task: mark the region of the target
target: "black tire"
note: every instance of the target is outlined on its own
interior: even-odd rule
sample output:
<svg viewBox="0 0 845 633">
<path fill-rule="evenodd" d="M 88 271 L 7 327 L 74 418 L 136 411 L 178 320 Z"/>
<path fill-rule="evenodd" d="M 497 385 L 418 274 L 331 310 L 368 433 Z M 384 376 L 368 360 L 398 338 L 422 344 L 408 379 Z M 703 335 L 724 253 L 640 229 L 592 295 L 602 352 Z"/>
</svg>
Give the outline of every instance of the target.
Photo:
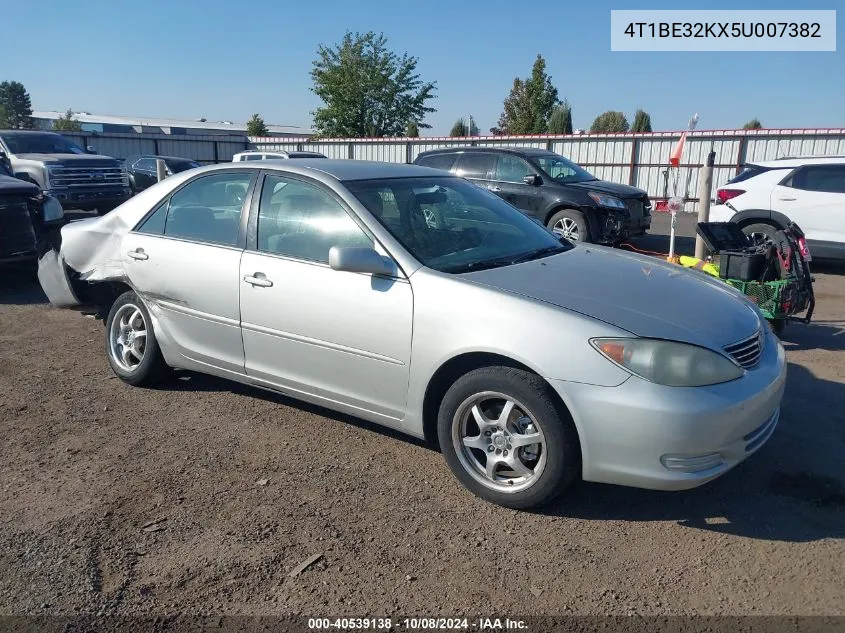
<svg viewBox="0 0 845 633">
<path fill-rule="evenodd" d="M 447 391 L 440 405 L 438 417 L 438 437 L 441 450 L 450 468 L 459 481 L 477 496 L 496 504 L 515 509 L 533 509 L 549 503 L 580 475 L 580 446 L 576 429 L 568 412 L 560 407 L 548 384 L 537 375 L 515 368 L 496 366 L 473 370 L 459 378 Z M 508 487 L 508 479 L 484 484 L 485 476 L 478 470 L 473 475 L 472 458 L 487 457 L 486 451 L 462 448 L 460 457 L 455 443 L 464 446 L 461 422 L 465 417 L 461 411 L 472 411 L 471 403 L 477 398 L 489 398 L 489 403 L 497 399 L 493 394 L 501 394 L 516 401 L 515 409 L 523 410 L 539 427 L 544 443 L 540 453 L 545 454 L 543 467 L 532 482 L 517 484 L 524 487 L 513 492 L 500 489 Z M 492 441 L 500 433 L 496 429 L 491 439 L 479 426 L 477 439 L 488 443 L 487 450 L 493 451 Z M 514 448 L 507 444 L 511 451 L 511 461 L 526 453 L 516 453 L 535 447 Z M 540 468 L 538 458 L 533 469 Z M 498 471 L 493 467 L 494 480 Z M 511 429 L 509 438 L 516 436 Z M 504 425 L 515 424 L 506 420 Z"/>
<path fill-rule="evenodd" d="M 167 378 L 172 370 L 165 362 L 154 334 L 152 321 L 145 305 L 134 292 L 129 291 L 119 296 L 110 309 L 106 323 L 106 353 L 109 364 L 116 375 L 125 382 L 134 386 L 143 386 L 156 384 Z M 115 318 L 121 318 L 125 315 L 130 316 L 134 313 L 128 306 L 138 311 L 143 319 L 144 332 L 146 332 L 142 355 L 139 362 L 130 368 L 125 364 L 118 360 L 119 353 L 117 350 L 128 346 L 124 345 L 118 348 L 114 340 L 121 325 L 115 323 Z M 133 359 L 138 360 L 137 356 L 132 356 Z"/>
<path fill-rule="evenodd" d="M 585 216 L 579 211 L 572 209 L 561 209 L 552 215 L 547 223 L 547 227 L 559 234 L 563 234 L 568 239 L 572 241 L 578 241 L 586 243 L 592 242 L 592 237 Z M 555 228 L 556 225 L 570 223 L 577 229 L 578 236 L 568 236 L 560 232 L 561 227 Z"/>
<path fill-rule="evenodd" d="M 751 237 L 755 235 L 764 236 L 766 240 L 773 243 L 777 243 L 778 239 L 777 235 L 780 229 L 772 225 L 764 223 L 754 223 L 742 227 L 742 231 L 748 236 Z"/>
</svg>

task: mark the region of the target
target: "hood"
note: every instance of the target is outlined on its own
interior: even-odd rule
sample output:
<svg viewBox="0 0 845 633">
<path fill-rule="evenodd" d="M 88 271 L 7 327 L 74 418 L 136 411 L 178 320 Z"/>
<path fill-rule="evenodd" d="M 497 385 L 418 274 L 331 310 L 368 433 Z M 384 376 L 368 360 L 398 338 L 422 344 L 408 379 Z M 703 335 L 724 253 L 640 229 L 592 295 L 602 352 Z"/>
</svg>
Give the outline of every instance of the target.
<svg viewBox="0 0 845 633">
<path fill-rule="evenodd" d="M 52 164 L 59 164 L 71 167 L 119 167 L 119 163 L 113 158 L 105 156 L 89 154 L 48 154 L 26 153 L 24 154 L 17 154 L 16 158 L 20 159 Z"/>
<path fill-rule="evenodd" d="M 576 247 L 565 253 L 534 261 L 461 275 L 461 279 L 548 303 L 595 318 L 642 337 L 667 339 L 691 343 L 712 348 L 721 348 L 752 335 L 760 325 L 759 317 L 746 299 L 727 285 L 704 274 L 659 260 L 618 250 L 590 245 Z"/>
<path fill-rule="evenodd" d="M 14 194 L 35 195 L 41 191 L 37 186 L 14 177 L 6 176 L 0 173 L 0 195 L 5 194 Z"/>
<path fill-rule="evenodd" d="M 628 185 L 600 180 L 566 183 L 567 186 L 588 191 L 594 191 L 608 194 L 623 198 L 639 198 L 648 194 L 644 190 Z"/>
</svg>

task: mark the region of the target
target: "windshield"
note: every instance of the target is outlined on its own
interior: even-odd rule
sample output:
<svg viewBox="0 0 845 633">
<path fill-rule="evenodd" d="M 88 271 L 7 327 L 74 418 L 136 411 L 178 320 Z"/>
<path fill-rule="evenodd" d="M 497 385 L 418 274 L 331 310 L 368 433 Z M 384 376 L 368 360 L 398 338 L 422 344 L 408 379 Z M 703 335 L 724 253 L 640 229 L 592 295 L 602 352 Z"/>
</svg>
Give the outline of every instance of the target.
<svg viewBox="0 0 845 633">
<path fill-rule="evenodd" d="M 547 175 L 554 180 L 558 182 L 581 182 L 597 180 L 594 176 L 576 164 L 561 156 L 554 154 L 535 156 L 530 157 L 533 162 Z"/>
<path fill-rule="evenodd" d="M 413 256 L 426 266 L 442 272 L 457 273 L 509 265 L 566 251 L 573 247 L 570 243 L 561 241 L 551 232 L 493 194 L 462 179 L 447 177 L 409 178 L 346 182 L 346 186 L 358 199 Z"/>
<path fill-rule="evenodd" d="M 85 152 L 73 143 L 58 134 L 48 133 L 13 133 L 3 133 L 2 138 L 12 154 L 25 154 L 29 153 L 48 154 L 84 154 Z"/>
</svg>

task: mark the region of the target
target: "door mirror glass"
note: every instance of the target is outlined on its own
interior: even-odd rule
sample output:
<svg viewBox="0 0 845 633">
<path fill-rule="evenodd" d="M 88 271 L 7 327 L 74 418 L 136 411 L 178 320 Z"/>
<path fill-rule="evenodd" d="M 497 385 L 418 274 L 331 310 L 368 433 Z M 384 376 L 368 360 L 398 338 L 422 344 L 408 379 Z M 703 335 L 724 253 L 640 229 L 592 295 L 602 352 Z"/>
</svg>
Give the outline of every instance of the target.
<svg viewBox="0 0 845 633">
<path fill-rule="evenodd" d="M 538 175 L 532 174 L 530 175 L 525 175 L 523 178 L 523 182 L 528 185 L 537 186 L 542 184 L 542 178 Z"/>
<path fill-rule="evenodd" d="M 363 247 L 344 247 L 332 246 L 329 252 L 329 264 L 332 269 L 341 271 L 393 276 L 394 272 L 394 266 L 390 260 L 376 252 L 373 248 Z"/>
</svg>

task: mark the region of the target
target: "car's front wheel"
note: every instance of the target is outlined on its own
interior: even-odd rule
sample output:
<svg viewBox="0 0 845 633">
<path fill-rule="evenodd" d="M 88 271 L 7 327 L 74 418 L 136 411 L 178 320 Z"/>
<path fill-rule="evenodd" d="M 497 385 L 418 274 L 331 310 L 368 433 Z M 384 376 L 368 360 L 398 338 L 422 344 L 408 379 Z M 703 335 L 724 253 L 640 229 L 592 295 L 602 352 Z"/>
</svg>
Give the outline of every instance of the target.
<svg viewBox="0 0 845 633">
<path fill-rule="evenodd" d="M 166 378 L 170 370 L 165 362 L 155 337 L 149 312 L 136 293 L 130 291 L 121 295 L 111 307 L 106 324 L 106 348 L 108 361 L 115 374 L 125 382 L 137 386 L 153 384 Z"/>
<path fill-rule="evenodd" d="M 571 241 L 591 242 L 591 238 L 588 225 L 585 216 L 580 212 L 573 209 L 563 209 L 550 216 L 547 227 L 557 234 Z"/>
<path fill-rule="evenodd" d="M 511 367 L 487 367 L 472 371 L 459 378 L 446 393 L 441 403 L 438 420 L 439 444 L 448 464 L 460 482 L 478 496 L 494 503 L 517 509 L 535 508 L 547 503 L 560 493 L 577 477 L 580 467 L 580 452 L 577 433 L 567 412 L 558 406 L 547 383 L 537 375 Z"/>
</svg>

